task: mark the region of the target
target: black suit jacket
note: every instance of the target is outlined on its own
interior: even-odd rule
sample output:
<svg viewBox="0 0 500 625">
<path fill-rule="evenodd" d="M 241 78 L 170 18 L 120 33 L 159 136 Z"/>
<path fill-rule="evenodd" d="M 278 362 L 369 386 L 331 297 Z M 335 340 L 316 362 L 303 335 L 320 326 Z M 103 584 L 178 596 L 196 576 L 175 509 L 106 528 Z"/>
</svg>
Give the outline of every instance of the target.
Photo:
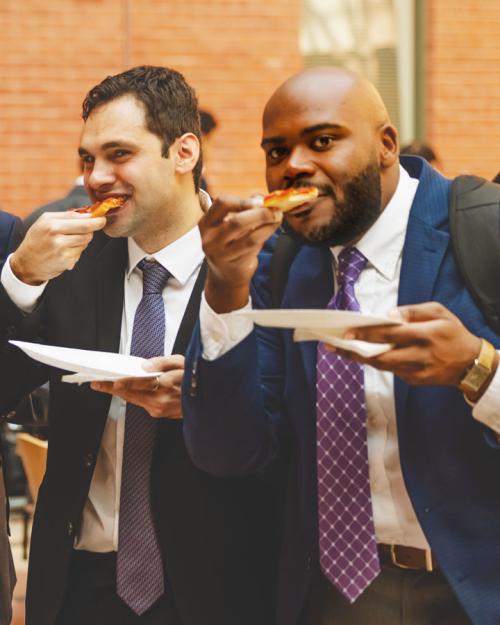
<svg viewBox="0 0 500 625">
<path fill-rule="evenodd" d="M 83 185 L 75 185 L 71 191 L 64 197 L 43 205 L 36 209 L 24 219 L 24 226 L 26 231 L 44 212 L 56 212 L 65 211 L 69 209 L 81 207 L 90 204 L 90 199 Z"/>
<path fill-rule="evenodd" d="M 10 623 L 12 613 L 11 606 L 12 592 L 16 581 L 8 537 L 8 509 L 6 497 L 1 449 L 0 444 L 0 625 Z M 17 246 L 21 238 L 21 223 L 20 219 L 0 210 L 0 272 L 7 255 Z"/>
<path fill-rule="evenodd" d="M 88 385 L 71 385 L 60 382 L 61 372 L 36 363 L 5 343 L 11 337 L 79 348 L 118 352 L 123 302 L 123 286 L 127 252 L 126 239 L 110 239 L 99 232 L 74 269 L 50 282 L 38 307 L 31 315 L 22 316 L 2 290 L 0 294 L 0 330 L 5 338 L 1 358 L 1 398 L 4 406 L 13 406 L 20 397 L 46 380 L 50 379 L 49 438 L 47 471 L 39 493 L 32 535 L 27 596 L 27 625 L 52 625 L 63 599 L 70 556 L 87 496 L 110 403 L 110 396 L 92 391 Z M 262 625 L 269 622 L 272 569 L 272 537 L 268 528 L 272 494 L 258 478 L 215 478 L 195 468 L 187 456 L 182 435 L 182 421 L 160 420 L 152 474 L 152 486 L 155 520 L 167 575 L 167 593 L 172 591 L 183 625 Z M 203 279 L 200 275 L 178 335 L 174 352 L 183 353 L 197 315 Z"/>
</svg>

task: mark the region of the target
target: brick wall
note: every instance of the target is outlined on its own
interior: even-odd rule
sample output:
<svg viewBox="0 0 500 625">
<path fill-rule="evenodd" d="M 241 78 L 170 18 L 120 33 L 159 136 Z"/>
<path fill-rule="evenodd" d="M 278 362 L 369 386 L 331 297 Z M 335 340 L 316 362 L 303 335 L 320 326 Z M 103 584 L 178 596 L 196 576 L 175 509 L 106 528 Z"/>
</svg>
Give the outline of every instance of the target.
<svg viewBox="0 0 500 625">
<path fill-rule="evenodd" d="M 24 216 L 35 207 L 65 193 L 78 173 L 76 151 L 81 124 L 80 115 L 81 102 L 87 90 L 106 76 L 138 64 L 160 64 L 172 66 L 182 72 L 197 91 L 201 106 L 215 114 L 220 125 L 214 136 L 207 165 L 210 183 L 213 191 L 245 194 L 264 189 L 263 160 L 259 147 L 261 111 L 268 96 L 281 81 L 302 66 L 298 46 L 299 0 L 123 0 L 4 0 L 0 2 L 0 205 L 5 209 Z"/>
<path fill-rule="evenodd" d="M 216 114 L 219 123 L 207 161 L 209 178 L 213 191 L 245 194 L 264 189 L 263 160 L 259 147 L 260 115 L 264 102 L 275 86 L 303 65 L 297 45 L 301 0 L 114 0 L 0 0 L 0 206 L 23 216 L 36 206 L 59 196 L 69 189 L 77 172 L 76 148 L 81 125 L 80 104 L 88 89 L 107 75 L 141 63 L 163 64 L 178 68 L 197 89 L 201 105 Z M 439 153 L 448 176 L 470 171 L 491 178 L 500 168 L 500 2 L 492 0 L 427 0 L 427 115 L 428 137 Z"/>
<path fill-rule="evenodd" d="M 491 178 L 500 170 L 500 2 L 493 0 L 428 0 L 427 33 L 427 124 L 429 141 L 436 147 L 444 166 L 445 174 L 454 176 L 463 173 L 472 173 Z"/>
</svg>

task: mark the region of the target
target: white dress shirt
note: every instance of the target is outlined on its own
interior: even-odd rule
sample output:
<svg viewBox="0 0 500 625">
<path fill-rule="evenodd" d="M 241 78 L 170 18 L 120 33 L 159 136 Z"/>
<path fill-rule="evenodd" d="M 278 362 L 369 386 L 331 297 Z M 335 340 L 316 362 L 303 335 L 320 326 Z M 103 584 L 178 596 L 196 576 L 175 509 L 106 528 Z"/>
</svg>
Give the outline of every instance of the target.
<svg viewBox="0 0 500 625">
<path fill-rule="evenodd" d="M 365 388 L 367 415 L 367 435 L 370 478 L 374 520 L 377 542 L 425 548 L 429 547 L 415 514 L 404 484 L 399 456 L 394 396 L 394 375 L 365 365 Z M 366 267 L 361 273 L 355 285 L 355 293 L 362 312 L 381 316 L 397 306 L 397 302 L 403 247 L 410 210 L 418 185 L 418 180 L 411 178 L 401 166 L 400 177 L 396 191 L 379 218 L 356 246 L 367 259 Z M 254 326 L 251 321 L 230 314 L 216 315 L 203 297 L 200 314 L 204 358 L 214 360 L 228 351 L 247 336 Z M 500 374 L 498 373 L 473 411 L 475 417 L 500 433 Z M 332 248 L 333 259 L 335 266 L 342 247 Z"/>
<path fill-rule="evenodd" d="M 126 354 L 130 352 L 134 315 L 142 295 L 142 273 L 136 265 L 144 258 L 153 258 L 167 269 L 172 275 L 163 293 L 166 319 L 165 354 L 171 354 L 174 342 L 203 260 L 203 254 L 199 229 L 195 228 L 153 255 L 147 255 L 132 239 L 128 238 L 128 267 L 124 277 L 124 305 L 121 326 L 119 353 Z M 113 397 L 105 427 L 87 500 L 83 512 L 80 533 L 75 542 L 75 548 L 98 552 L 107 552 L 117 550 L 118 540 L 118 525 L 126 402 L 117 397 Z M 17 306 L 26 312 L 30 312 L 34 307 L 45 286 L 35 287 L 25 284 L 16 279 L 7 261 L 0 279 L 9 296 Z"/>
</svg>

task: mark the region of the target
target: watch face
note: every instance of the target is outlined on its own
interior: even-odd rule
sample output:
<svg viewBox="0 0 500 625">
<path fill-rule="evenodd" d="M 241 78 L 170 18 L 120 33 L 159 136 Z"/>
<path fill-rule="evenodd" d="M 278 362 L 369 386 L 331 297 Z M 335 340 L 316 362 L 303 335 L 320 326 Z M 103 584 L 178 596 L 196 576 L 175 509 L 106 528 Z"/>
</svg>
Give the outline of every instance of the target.
<svg viewBox="0 0 500 625">
<path fill-rule="evenodd" d="M 468 390 L 475 392 L 479 390 L 488 378 L 491 372 L 490 370 L 479 363 L 475 363 L 471 369 L 468 372 L 461 382 L 461 386 L 465 387 L 467 391 Z"/>
</svg>

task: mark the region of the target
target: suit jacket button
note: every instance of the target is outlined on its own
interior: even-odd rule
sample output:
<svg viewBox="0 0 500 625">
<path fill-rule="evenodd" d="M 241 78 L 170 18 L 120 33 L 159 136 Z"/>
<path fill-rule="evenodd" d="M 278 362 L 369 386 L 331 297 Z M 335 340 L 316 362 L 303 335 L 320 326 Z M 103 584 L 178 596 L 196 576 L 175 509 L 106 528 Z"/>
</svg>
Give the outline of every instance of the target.
<svg viewBox="0 0 500 625">
<path fill-rule="evenodd" d="M 191 378 L 189 386 L 189 394 L 192 398 L 197 396 L 197 388 L 198 384 L 197 375 L 197 368 L 198 364 L 196 360 L 193 363 L 193 365 L 191 374 Z"/>
<path fill-rule="evenodd" d="M 8 338 L 12 338 L 16 336 L 17 332 L 17 330 L 16 326 L 12 325 L 9 325 L 6 332 Z"/>
<path fill-rule="evenodd" d="M 88 453 L 85 458 L 85 467 L 87 468 L 91 468 L 93 465 L 94 457 L 92 453 Z"/>
<path fill-rule="evenodd" d="M 74 533 L 74 526 L 72 522 L 70 520 L 67 525 L 67 535 L 71 537 Z"/>
</svg>

